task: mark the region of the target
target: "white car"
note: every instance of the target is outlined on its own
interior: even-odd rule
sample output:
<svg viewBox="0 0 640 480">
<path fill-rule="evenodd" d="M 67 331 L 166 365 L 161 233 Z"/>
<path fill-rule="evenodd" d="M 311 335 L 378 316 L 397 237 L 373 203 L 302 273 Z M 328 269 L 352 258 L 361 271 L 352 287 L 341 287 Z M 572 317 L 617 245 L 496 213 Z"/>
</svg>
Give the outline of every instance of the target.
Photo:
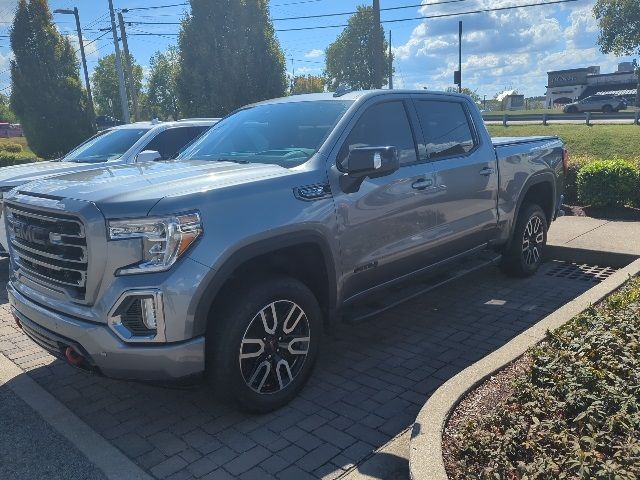
<svg viewBox="0 0 640 480">
<path fill-rule="evenodd" d="M 0 168 L 0 206 L 3 194 L 26 183 L 68 173 L 94 169 L 105 166 L 128 164 L 145 161 L 164 160 L 173 158 L 188 145 L 199 137 L 220 119 L 197 119 L 168 122 L 153 121 L 149 122 L 140 122 L 109 128 L 98 133 L 58 160 L 37 162 Z M 9 250 L 4 219 L 0 207 L 0 243 L 5 252 Z"/>
</svg>

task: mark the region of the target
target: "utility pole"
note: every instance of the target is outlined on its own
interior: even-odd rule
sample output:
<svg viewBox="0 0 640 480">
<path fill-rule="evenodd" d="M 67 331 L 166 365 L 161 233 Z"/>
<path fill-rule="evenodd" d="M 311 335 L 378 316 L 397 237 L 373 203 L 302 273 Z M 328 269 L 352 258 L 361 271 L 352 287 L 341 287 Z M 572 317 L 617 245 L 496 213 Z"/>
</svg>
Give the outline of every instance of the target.
<svg viewBox="0 0 640 480">
<path fill-rule="evenodd" d="M 140 115 L 138 103 L 137 92 L 133 71 L 131 57 L 129 52 L 128 43 L 124 20 L 122 11 L 118 12 L 118 16 L 125 58 L 125 64 L 128 81 L 129 91 L 131 95 L 134 111 L 135 120 L 140 121 Z"/>
<path fill-rule="evenodd" d="M 111 24 L 111 28 L 113 36 L 115 52 L 116 68 L 119 80 L 119 91 L 121 100 L 123 115 L 123 120 L 125 124 L 130 123 L 130 119 L 125 81 L 121 58 L 117 32 L 113 4 L 113 0 L 108 0 L 110 13 Z"/>
<path fill-rule="evenodd" d="M 389 34 L 389 89 L 392 90 L 394 89 L 393 82 L 393 66 L 392 45 L 392 32 L 390 29 Z"/>
<path fill-rule="evenodd" d="M 374 51 L 373 80 L 373 87 L 377 89 L 382 88 L 383 78 L 384 74 L 383 69 L 384 54 L 383 47 L 383 32 L 381 29 L 380 4 L 380 0 L 373 0 L 374 26 L 374 46 L 373 44 Z"/>
<path fill-rule="evenodd" d="M 458 67 L 459 76 L 458 80 L 459 80 L 458 86 L 459 92 L 460 94 L 462 91 L 462 43 L 463 25 L 462 21 L 459 21 L 459 69 Z"/>
<path fill-rule="evenodd" d="M 79 12 L 77 6 L 72 9 L 58 9 L 54 10 L 54 13 L 73 15 L 75 16 L 77 31 L 84 74 L 89 106 L 92 119 L 95 117 L 95 113 L 87 65 L 82 33 L 79 16 Z"/>
</svg>

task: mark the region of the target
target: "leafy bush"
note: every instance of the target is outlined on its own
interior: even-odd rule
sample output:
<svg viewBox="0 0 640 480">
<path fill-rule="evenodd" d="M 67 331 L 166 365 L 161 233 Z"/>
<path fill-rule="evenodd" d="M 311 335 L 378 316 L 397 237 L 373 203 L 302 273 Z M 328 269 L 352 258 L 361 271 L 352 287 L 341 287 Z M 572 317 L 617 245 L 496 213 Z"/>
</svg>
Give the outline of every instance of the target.
<svg viewBox="0 0 640 480">
<path fill-rule="evenodd" d="M 22 145 L 18 143 L 12 142 L 6 142 L 8 143 L 4 143 L 0 144 L 0 150 L 13 153 L 19 153 L 23 151 Z"/>
<path fill-rule="evenodd" d="M 595 161 L 583 166 L 577 174 L 577 188 L 579 201 L 583 204 L 597 207 L 610 206 L 623 206 L 633 203 L 636 199 L 636 192 L 640 185 L 640 174 L 635 164 L 629 161 L 621 160 L 607 160 L 603 161 Z"/>
<path fill-rule="evenodd" d="M 530 371 L 515 381 L 513 392 L 505 402 L 496 406 L 495 410 L 472 421 L 452 435 L 455 453 L 455 458 L 449 472 L 451 478 L 506 479 L 559 479 L 630 480 L 640 477 L 640 280 L 636 278 L 597 307 L 593 307 L 549 335 L 548 340 L 529 352 L 534 362 Z"/>
<path fill-rule="evenodd" d="M 27 163 L 32 163 L 38 160 L 32 155 L 24 152 L 16 153 L 0 150 L 0 168 L 15 165 Z"/>
<path fill-rule="evenodd" d="M 578 201 L 577 176 L 579 171 L 583 166 L 583 164 L 578 162 L 571 162 L 568 167 L 564 180 L 564 193 L 565 197 L 564 202 L 569 205 L 576 205 Z"/>
</svg>

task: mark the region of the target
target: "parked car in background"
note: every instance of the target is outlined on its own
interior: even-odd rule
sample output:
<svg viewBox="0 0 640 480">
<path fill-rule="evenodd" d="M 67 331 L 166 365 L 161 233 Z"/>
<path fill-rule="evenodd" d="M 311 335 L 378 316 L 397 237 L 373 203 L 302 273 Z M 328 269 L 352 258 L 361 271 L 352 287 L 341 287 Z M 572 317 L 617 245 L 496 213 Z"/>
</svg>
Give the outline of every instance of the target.
<svg viewBox="0 0 640 480">
<path fill-rule="evenodd" d="M 268 412 L 289 402 L 308 380 L 319 351 L 323 329 L 344 317 L 347 309 L 371 297 L 381 300 L 383 290 L 415 276 L 461 270 L 458 262 L 482 252 L 515 276 L 533 275 L 543 260 L 548 227 L 560 210 L 567 156 L 562 140 L 552 136 L 491 139 L 476 105 L 469 96 L 421 91 L 381 90 L 292 96 L 247 106 L 224 118 L 174 161 L 114 166 L 33 182 L 5 196 L 6 221 L 11 239 L 11 269 L 8 294 L 12 312 L 25 333 L 50 352 L 81 368 L 119 378 L 163 381 L 206 376 L 214 391 L 253 411 Z"/>
<path fill-rule="evenodd" d="M 563 111 L 566 113 L 572 113 L 602 111 L 600 112 L 607 113 L 616 112 L 627 108 L 627 101 L 621 97 L 613 95 L 592 95 L 576 102 L 571 103 L 564 106 Z"/>
<path fill-rule="evenodd" d="M 111 116 L 105 115 L 100 115 L 95 118 L 95 122 L 96 128 L 99 131 L 112 127 L 116 126 L 123 125 L 123 122 Z"/>
<path fill-rule="evenodd" d="M 219 119 L 199 119 L 173 122 L 140 122 L 116 127 L 101 131 L 58 160 L 30 163 L 0 168 L 0 208 L 3 194 L 16 187 L 34 180 L 52 177 L 60 174 L 95 169 L 102 165 L 130 164 L 143 161 L 174 158 L 188 145 L 216 123 Z M 4 221 L 0 209 L 0 245 L 7 252 L 8 246 Z"/>
</svg>

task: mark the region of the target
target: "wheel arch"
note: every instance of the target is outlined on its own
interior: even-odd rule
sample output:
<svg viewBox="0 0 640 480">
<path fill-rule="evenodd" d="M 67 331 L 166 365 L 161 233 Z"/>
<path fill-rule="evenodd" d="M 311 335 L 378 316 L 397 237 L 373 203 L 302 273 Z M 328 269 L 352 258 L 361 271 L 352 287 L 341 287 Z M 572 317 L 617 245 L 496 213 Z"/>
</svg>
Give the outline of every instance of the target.
<svg viewBox="0 0 640 480">
<path fill-rule="evenodd" d="M 202 334 L 206 331 L 210 314 L 225 295 L 225 289 L 229 288 L 245 274 L 259 275 L 272 273 L 289 275 L 299 280 L 312 290 L 322 309 L 325 323 L 331 320 L 336 310 L 338 292 L 335 260 L 329 242 L 317 232 L 306 231 L 279 235 L 244 246 L 230 254 L 219 269 L 211 271 L 211 277 L 204 280 L 205 287 L 201 289 L 193 310 L 195 334 Z"/>
<path fill-rule="evenodd" d="M 511 242 L 518 218 L 524 204 L 534 201 L 543 209 L 547 218 L 547 224 L 550 225 L 553 220 L 557 193 L 556 190 L 556 179 L 551 171 L 537 173 L 531 176 L 525 183 L 522 189 L 517 202 L 516 207 L 509 231 L 509 243 Z"/>
</svg>

